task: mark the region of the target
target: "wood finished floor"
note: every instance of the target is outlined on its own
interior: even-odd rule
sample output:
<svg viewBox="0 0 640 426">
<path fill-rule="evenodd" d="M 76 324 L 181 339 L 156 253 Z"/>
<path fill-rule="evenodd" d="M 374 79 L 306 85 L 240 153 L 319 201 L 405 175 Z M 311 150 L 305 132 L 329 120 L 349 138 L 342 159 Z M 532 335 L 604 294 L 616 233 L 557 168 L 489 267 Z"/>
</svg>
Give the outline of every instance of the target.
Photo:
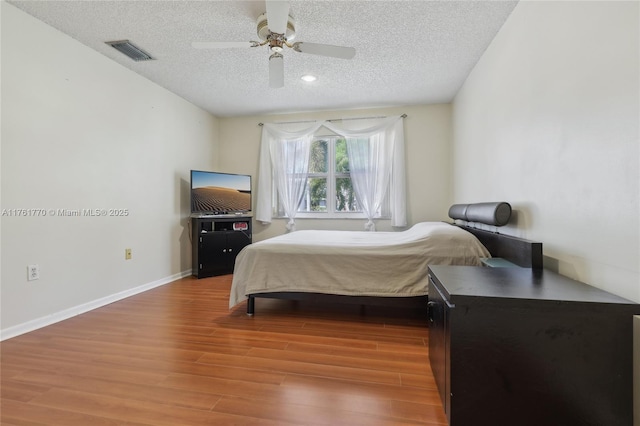
<svg viewBox="0 0 640 426">
<path fill-rule="evenodd" d="M 329 425 L 446 425 L 446 419 L 429 365 L 428 352 L 428 331 L 424 314 L 369 307 L 363 311 L 357 306 L 314 306 L 300 302 L 257 299 L 255 317 L 246 317 L 244 303 L 229 312 L 228 301 L 231 275 L 198 280 L 188 277 L 70 319 L 0 343 L 1 365 L 1 422 L 3 426 L 24 425 Z"/>
</svg>

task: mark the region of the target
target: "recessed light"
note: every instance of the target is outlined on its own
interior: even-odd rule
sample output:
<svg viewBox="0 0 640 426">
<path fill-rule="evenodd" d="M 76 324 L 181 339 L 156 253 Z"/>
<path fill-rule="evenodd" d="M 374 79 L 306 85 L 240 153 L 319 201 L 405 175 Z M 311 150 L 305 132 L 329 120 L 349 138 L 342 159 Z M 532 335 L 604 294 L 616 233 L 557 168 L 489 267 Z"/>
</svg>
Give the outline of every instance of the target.
<svg viewBox="0 0 640 426">
<path fill-rule="evenodd" d="M 307 82 L 312 82 L 318 79 L 316 78 L 318 77 L 311 75 L 304 75 L 300 78 L 304 81 Z"/>
</svg>

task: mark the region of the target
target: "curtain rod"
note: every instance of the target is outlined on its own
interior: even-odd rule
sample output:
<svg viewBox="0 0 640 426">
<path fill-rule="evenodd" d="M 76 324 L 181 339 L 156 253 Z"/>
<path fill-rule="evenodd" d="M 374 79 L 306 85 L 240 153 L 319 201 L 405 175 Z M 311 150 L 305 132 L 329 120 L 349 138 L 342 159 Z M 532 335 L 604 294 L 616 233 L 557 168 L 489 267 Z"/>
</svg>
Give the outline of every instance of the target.
<svg viewBox="0 0 640 426">
<path fill-rule="evenodd" d="M 342 118 L 323 120 L 326 121 L 332 122 L 335 121 L 343 121 L 350 120 L 365 119 L 369 119 L 388 118 L 385 116 L 374 116 L 370 117 L 360 117 L 346 118 Z M 276 124 L 294 124 L 312 122 L 317 120 L 303 120 L 301 121 L 279 122 L 274 123 Z M 408 114 L 402 114 L 401 116 L 402 118 L 406 118 Z M 261 122 L 257 125 L 262 126 L 265 124 Z"/>
</svg>

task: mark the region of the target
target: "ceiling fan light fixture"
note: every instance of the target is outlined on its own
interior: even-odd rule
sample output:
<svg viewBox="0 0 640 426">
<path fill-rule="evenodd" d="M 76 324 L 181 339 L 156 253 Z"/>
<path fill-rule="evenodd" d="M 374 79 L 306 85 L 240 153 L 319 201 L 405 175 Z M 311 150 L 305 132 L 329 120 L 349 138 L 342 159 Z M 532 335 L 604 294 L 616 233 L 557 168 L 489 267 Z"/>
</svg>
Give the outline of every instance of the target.
<svg viewBox="0 0 640 426">
<path fill-rule="evenodd" d="M 317 77 L 313 75 L 309 74 L 308 74 L 301 76 L 301 80 L 305 81 L 305 82 L 309 83 L 313 82 L 317 80 Z"/>
</svg>

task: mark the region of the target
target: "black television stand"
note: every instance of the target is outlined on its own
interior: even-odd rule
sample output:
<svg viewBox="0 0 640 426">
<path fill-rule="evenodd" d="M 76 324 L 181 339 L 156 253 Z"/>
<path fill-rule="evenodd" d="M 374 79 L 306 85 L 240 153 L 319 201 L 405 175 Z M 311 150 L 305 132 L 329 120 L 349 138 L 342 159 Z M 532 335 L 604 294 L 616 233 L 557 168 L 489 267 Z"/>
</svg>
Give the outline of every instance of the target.
<svg viewBox="0 0 640 426">
<path fill-rule="evenodd" d="M 192 247 L 192 274 L 198 278 L 229 274 L 233 273 L 236 256 L 244 247 L 252 243 L 252 219 L 250 215 L 236 214 L 226 215 L 219 214 L 195 217 L 191 217 Z"/>
</svg>

